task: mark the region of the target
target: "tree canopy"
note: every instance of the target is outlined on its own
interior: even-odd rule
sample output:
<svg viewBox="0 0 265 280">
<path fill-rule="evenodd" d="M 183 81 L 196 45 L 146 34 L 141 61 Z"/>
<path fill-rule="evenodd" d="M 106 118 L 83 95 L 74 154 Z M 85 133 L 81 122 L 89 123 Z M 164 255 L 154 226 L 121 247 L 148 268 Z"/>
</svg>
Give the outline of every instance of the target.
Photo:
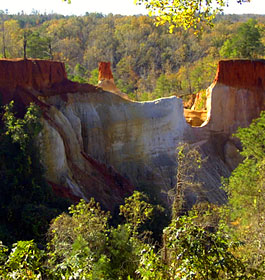
<svg viewBox="0 0 265 280">
<path fill-rule="evenodd" d="M 262 55 L 264 51 L 264 47 L 261 41 L 261 36 L 260 29 L 257 21 L 253 19 L 249 19 L 249 20 L 241 25 L 234 36 L 225 41 L 223 46 L 220 51 L 220 55 L 226 58 L 246 58 L 250 59 L 253 58 L 257 58 L 260 54 Z"/>
<path fill-rule="evenodd" d="M 57 14 L 43 15 L 37 13 L 29 15 L 14 15 L 4 14 L 4 18 L 0 18 L 0 36 L 0 57 L 12 58 L 23 57 L 23 39 L 27 39 L 26 52 L 27 58 L 55 59 L 65 63 L 69 79 L 80 82 L 88 82 L 96 85 L 98 81 L 98 61 L 110 61 L 115 82 L 118 88 L 132 99 L 140 101 L 151 100 L 172 95 L 183 96 L 205 90 L 211 83 L 214 78 L 218 61 L 224 57 L 229 59 L 237 57 L 248 58 L 243 52 L 235 54 L 231 51 L 226 54 L 220 51 L 225 49 L 225 45 L 234 40 L 238 42 L 237 49 L 246 49 L 252 51 L 251 56 L 255 58 L 264 58 L 265 29 L 265 16 L 259 15 L 217 15 L 213 28 L 205 27 L 205 31 L 198 36 L 189 30 L 177 29 L 175 34 L 169 34 L 167 25 L 155 27 L 153 19 L 148 16 L 134 16 L 106 15 L 91 13 L 84 16 L 71 16 L 65 17 Z M 253 24 L 249 23 L 248 19 L 252 19 Z"/>
<path fill-rule="evenodd" d="M 177 27 L 184 27 L 184 29 L 194 28 L 196 30 L 202 29 L 203 24 L 211 25 L 213 20 L 218 13 L 222 11 L 229 1 L 223 0 L 134 0 L 135 3 L 139 5 L 143 4 L 149 12 L 149 16 L 156 16 L 156 21 L 158 25 L 169 23 L 169 29 L 171 33 Z M 236 0 L 240 5 L 244 2 L 250 2 L 250 0 Z"/>
</svg>

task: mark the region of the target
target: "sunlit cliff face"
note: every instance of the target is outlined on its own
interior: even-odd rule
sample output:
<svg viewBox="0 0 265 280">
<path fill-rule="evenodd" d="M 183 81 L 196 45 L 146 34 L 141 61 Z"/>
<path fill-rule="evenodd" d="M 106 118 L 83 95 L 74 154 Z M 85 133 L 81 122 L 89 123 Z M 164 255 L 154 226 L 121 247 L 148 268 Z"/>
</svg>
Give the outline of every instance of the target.
<svg viewBox="0 0 265 280">
<path fill-rule="evenodd" d="M 98 87 L 99 87 L 106 91 L 114 93 L 125 99 L 129 99 L 128 98 L 127 94 L 123 93 L 116 87 L 112 73 L 111 69 L 111 65 L 110 62 L 100 62 L 99 64 L 99 68 Z"/>
<path fill-rule="evenodd" d="M 33 101 L 41 106 L 43 113 L 43 130 L 40 136 L 42 154 L 48 180 L 58 188 L 66 189 L 77 197 L 87 198 L 94 196 L 105 208 L 112 209 L 137 187 L 147 186 L 159 194 L 162 189 L 166 191 L 174 185 L 177 165 L 176 158 L 176 149 L 183 141 L 199 147 L 203 157 L 209 157 L 197 177 L 204 182 L 202 188 L 190 191 L 190 199 L 193 203 L 200 195 L 210 202 L 219 203 L 225 202 L 225 195 L 219 188 L 221 176 L 228 176 L 230 171 L 237 163 L 234 157 L 238 143 L 230 136 L 240 126 L 246 126 L 264 110 L 264 73 L 265 65 L 264 61 L 221 61 L 214 82 L 207 91 L 207 116 L 205 121 L 200 127 L 192 127 L 186 122 L 181 99 L 174 97 L 165 98 L 148 102 L 132 102 L 112 93 L 90 85 L 71 82 L 66 78 L 63 63 L 35 60 L 25 61 L 0 61 L 0 91 L 6 103 L 13 98 L 25 105 Z M 11 73 L 22 70 L 23 79 Z M 252 72 L 244 79 L 248 71 Z"/>
<path fill-rule="evenodd" d="M 261 111 L 265 109 L 264 101 L 265 81 L 265 65 L 263 60 L 224 60 L 219 62 L 215 79 L 213 83 L 206 91 L 207 98 L 206 105 L 206 110 L 197 111 L 193 110 L 187 110 L 186 115 L 187 118 L 191 118 L 190 123 L 195 126 L 204 126 L 208 124 L 211 130 L 217 131 L 221 131 L 233 134 L 238 126 L 247 126 L 253 118 L 257 118 Z M 199 93 L 195 98 L 200 98 Z M 192 123 L 192 118 L 194 118 L 194 123 Z"/>
</svg>

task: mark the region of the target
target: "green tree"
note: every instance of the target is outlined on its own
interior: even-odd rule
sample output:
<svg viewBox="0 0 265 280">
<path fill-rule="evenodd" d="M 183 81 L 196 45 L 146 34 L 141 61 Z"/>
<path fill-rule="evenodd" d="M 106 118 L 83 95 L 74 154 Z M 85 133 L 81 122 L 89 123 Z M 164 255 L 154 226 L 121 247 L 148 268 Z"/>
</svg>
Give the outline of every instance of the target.
<svg viewBox="0 0 265 280">
<path fill-rule="evenodd" d="M 98 80 L 99 72 L 98 68 L 93 69 L 90 73 L 90 77 L 88 81 L 89 83 L 93 85 L 97 85 L 98 84 Z"/>
<path fill-rule="evenodd" d="M 172 219 L 176 219 L 179 216 L 184 214 L 187 210 L 185 206 L 185 192 L 190 191 L 198 194 L 200 193 L 201 183 L 196 179 L 196 175 L 197 175 L 203 161 L 199 152 L 198 148 L 192 148 L 188 143 L 182 143 L 177 149 L 177 167 L 176 182 L 175 186 L 171 189 L 167 193 L 172 205 Z"/>
<path fill-rule="evenodd" d="M 23 117 L 18 119 L 14 102 L 5 106 L 2 113 L 2 117 L 0 129 L 0 178 L 1 182 L 0 195 L 0 238 L 5 244 L 9 244 L 18 240 L 28 240 L 34 238 L 38 242 L 43 242 L 45 239 L 45 233 L 48 227 L 50 220 L 60 213 L 68 205 L 65 201 L 56 197 L 44 178 L 44 171 L 41 165 L 39 151 L 36 138 L 41 129 L 40 116 L 40 109 L 32 104 L 27 109 Z"/>
<path fill-rule="evenodd" d="M 181 66 L 177 74 L 177 79 L 179 82 L 179 94 L 183 95 L 194 94 L 198 93 L 199 91 L 204 90 L 210 85 L 214 78 L 216 71 L 217 64 L 217 60 L 213 59 L 209 56 L 203 58 L 196 61 L 192 63 L 187 63 Z"/>
<path fill-rule="evenodd" d="M 73 74 L 72 72 L 71 74 L 71 70 L 68 64 L 66 67 L 67 73 L 68 74 L 68 78 L 73 81 L 81 83 L 87 83 L 88 81 L 88 77 L 87 79 L 88 74 L 86 68 L 80 64 L 78 62 L 74 68 Z"/>
<path fill-rule="evenodd" d="M 137 75 L 134 70 L 133 59 L 130 55 L 129 57 L 125 57 L 121 59 L 117 65 L 116 72 L 116 74 L 118 74 L 120 78 L 120 79 L 117 80 L 117 86 L 122 92 L 126 93 L 130 93 L 134 91 L 136 89 L 137 85 Z"/>
<path fill-rule="evenodd" d="M 110 214 L 101 210 L 100 206 L 92 198 L 88 204 L 83 200 L 75 206 L 70 207 L 70 215 L 64 213 L 55 219 L 51 225 L 49 232 L 50 239 L 49 246 L 49 267 L 54 279 L 110 279 L 114 280 L 119 279 L 134 279 L 142 248 L 142 242 L 139 236 L 139 226 L 149 219 L 152 212 L 152 206 L 141 199 L 145 197 L 137 191 L 133 196 L 127 199 L 124 206 L 121 206 L 121 213 L 126 219 L 126 223 L 118 225 L 116 228 L 108 225 Z"/>
<path fill-rule="evenodd" d="M 2 248 L 0 248 L 0 252 L 4 253 L 5 257 L 4 261 L 1 261 L 0 266 L 0 279 L 2 280 L 7 279 L 5 280 L 17 279 L 26 280 L 30 279 L 32 280 L 43 279 L 46 273 L 44 262 L 46 256 L 44 251 L 39 249 L 35 243 L 31 240 L 32 241 L 19 241 L 13 245 L 12 251 L 7 256 L 7 249 L 2 246 Z"/>
<path fill-rule="evenodd" d="M 149 245 L 142 252 L 137 272 L 141 275 L 142 279 L 149 280 L 178 279 L 182 280 L 193 279 L 203 280 L 214 279 L 228 279 L 232 280 L 239 279 L 262 279 L 259 271 L 254 269 L 250 271 L 242 259 L 236 255 L 236 251 L 240 247 L 240 242 L 235 241 L 229 234 L 229 230 L 226 224 L 222 210 L 216 207 L 209 207 L 206 203 L 206 208 L 195 207 L 200 210 L 194 210 L 185 215 L 172 220 L 170 225 L 163 230 L 163 247 L 159 250 Z"/>
<path fill-rule="evenodd" d="M 50 39 L 47 37 L 42 36 L 38 31 L 33 31 L 35 32 L 30 32 L 30 33 L 27 37 L 27 56 L 32 58 L 49 59 L 50 59 L 52 55 L 50 52 L 51 51 L 49 46 L 50 44 Z"/>
<path fill-rule="evenodd" d="M 227 233 L 222 223 L 220 223 L 217 227 L 213 228 L 210 226 L 201 224 L 198 220 L 198 214 L 192 212 L 187 216 L 183 216 L 176 219 L 172 220 L 170 226 L 164 229 L 164 255 L 165 261 L 168 267 L 168 279 L 199 279 L 212 279 L 210 280 L 219 279 L 256 279 L 254 275 L 247 275 L 243 262 L 232 253 L 233 251 L 239 244 L 234 242 Z M 206 213 L 206 215 L 211 215 L 210 213 Z"/>
<path fill-rule="evenodd" d="M 232 175 L 229 179 L 229 184 L 228 189 L 230 198 L 230 202 L 233 206 L 234 212 L 242 219 L 245 217 L 250 219 L 250 214 L 258 213 L 262 210 L 263 214 L 265 210 L 264 205 L 265 197 L 263 196 L 264 180 L 265 143 L 265 112 L 262 112 L 260 118 L 254 120 L 248 128 L 239 128 L 235 136 L 239 138 L 241 141 L 243 148 L 241 153 L 244 158 L 243 162 L 233 171 Z"/>
<path fill-rule="evenodd" d="M 131 227 L 132 232 L 133 236 L 134 236 L 139 233 L 138 231 L 140 226 L 146 222 L 147 220 L 151 218 L 154 209 L 152 205 L 151 206 L 148 202 L 144 201 L 147 200 L 147 196 L 142 193 L 135 191 L 131 197 L 125 199 L 125 205 L 121 205 L 120 208 L 120 215 L 124 216 L 128 225 Z"/>
<path fill-rule="evenodd" d="M 225 41 L 220 51 L 220 56 L 227 58 L 236 58 L 234 57 L 242 58 L 246 58 L 250 59 L 252 58 L 256 58 L 264 54 L 264 47 L 261 41 L 261 35 L 258 27 L 257 26 L 257 21 L 253 19 L 249 19 L 246 23 L 244 23 L 239 27 L 237 32 L 232 38 Z"/>
<path fill-rule="evenodd" d="M 49 233 L 50 242 L 49 243 L 49 255 L 50 259 L 49 263 L 51 271 L 61 280 L 65 276 L 67 280 L 72 275 L 76 273 L 81 277 L 85 277 L 86 279 L 90 279 L 94 267 L 103 263 L 108 266 L 108 260 L 104 254 L 107 240 L 107 236 L 108 226 L 107 222 L 110 216 L 109 213 L 105 213 L 100 207 L 99 203 L 97 203 L 92 198 L 88 204 L 82 199 L 78 205 L 69 207 L 69 215 L 64 213 L 57 217 L 50 226 Z M 79 271 L 81 267 L 83 271 Z"/>
<path fill-rule="evenodd" d="M 177 74 L 161 74 L 158 78 L 156 82 L 156 87 L 153 94 L 153 97 L 156 98 L 166 97 L 174 94 L 177 95 L 179 94 L 180 88 L 180 82 L 177 77 Z"/>
<path fill-rule="evenodd" d="M 243 162 L 233 171 L 226 187 L 229 197 L 229 203 L 231 210 L 231 216 L 235 226 L 235 231 L 239 238 L 244 242 L 244 246 L 241 247 L 241 254 L 251 266 L 261 269 L 265 272 L 264 262 L 265 254 L 265 200 L 265 116 L 265 112 L 263 111 L 258 119 L 254 120 L 250 126 L 246 128 L 239 128 L 235 136 L 239 138 L 242 144 L 243 148 L 241 153 L 244 158 Z"/>
</svg>

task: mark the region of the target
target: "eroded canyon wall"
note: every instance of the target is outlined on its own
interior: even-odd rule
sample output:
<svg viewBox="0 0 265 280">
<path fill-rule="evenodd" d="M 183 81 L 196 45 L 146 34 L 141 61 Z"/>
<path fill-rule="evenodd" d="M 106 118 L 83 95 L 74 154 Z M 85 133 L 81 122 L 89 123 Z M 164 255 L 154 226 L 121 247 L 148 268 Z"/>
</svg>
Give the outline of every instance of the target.
<svg viewBox="0 0 265 280">
<path fill-rule="evenodd" d="M 238 126 L 247 126 L 264 108 L 264 61 L 220 61 L 216 79 L 208 90 L 208 114 L 207 119 L 201 127 L 190 127 L 184 118 L 182 100 L 176 97 L 165 98 L 148 102 L 135 102 L 127 100 L 115 94 L 90 85 L 73 83 L 67 80 L 62 64 L 53 62 L 35 60 L 20 63 L 38 65 L 35 75 L 40 75 L 44 81 L 40 83 L 32 82 L 14 84 L 7 94 L 3 86 L 1 92 L 7 101 L 9 96 L 20 96 L 20 102 L 34 101 L 39 104 L 43 111 L 43 130 L 40 136 L 40 140 L 43 156 L 43 162 L 46 167 L 48 180 L 58 189 L 66 189 L 76 197 L 83 197 L 87 199 L 92 195 L 107 208 L 113 210 L 116 205 L 122 202 L 123 198 L 131 193 L 134 187 L 140 188 L 147 186 L 159 193 L 170 188 L 174 185 L 177 165 L 176 160 L 176 148 L 182 142 L 187 142 L 199 148 L 203 156 L 208 159 L 198 175 L 198 179 L 204 182 L 201 188 L 190 192 L 189 198 L 192 203 L 200 196 L 214 203 L 223 203 L 226 198 L 224 192 L 219 189 L 220 181 L 220 176 L 228 176 L 231 170 L 238 162 L 233 159 L 233 154 L 238 144 L 231 136 Z M 0 80 L 4 84 L 12 84 L 12 75 L 0 74 Z M 54 70 L 57 74 L 62 71 L 61 78 L 52 79 Z M 247 71 L 252 72 L 245 81 L 244 76 Z M 48 74 L 38 74 L 49 70 L 54 69 Z"/>
<path fill-rule="evenodd" d="M 210 130 L 222 132 L 231 134 L 234 133 L 239 126 L 244 127 L 248 126 L 253 118 L 257 118 L 262 110 L 265 110 L 265 99 L 264 95 L 265 89 L 265 64 L 264 60 L 230 60 L 228 61 L 220 61 L 214 83 L 208 88 L 207 95 L 208 117 L 206 123 Z"/>
</svg>

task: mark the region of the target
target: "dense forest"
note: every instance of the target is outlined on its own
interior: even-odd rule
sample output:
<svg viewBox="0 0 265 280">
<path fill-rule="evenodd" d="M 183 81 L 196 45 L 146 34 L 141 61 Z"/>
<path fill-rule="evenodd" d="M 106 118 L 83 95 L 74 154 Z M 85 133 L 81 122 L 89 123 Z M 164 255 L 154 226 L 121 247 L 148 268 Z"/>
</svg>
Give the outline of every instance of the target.
<svg viewBox="0 0 265 280">
<path fill-rule="evenodd" d="M 1 15 L 0 42 L 0 57 L 12 58 L 25 56 L 33 58 L 52 59 L 65 62 L 69 77 L 76 81 L 97 84 L 98 70 L 98 61 L 110 61 L 117 86 L 122 92 L 129 94 L 130 98 L 142 101 L 172 95 L 184 95 L 195 93 L 208 87 L 212 81 L 214 77 L 218 60 L 225 58 L 260 58 L 264 57 L 265 31 L 265 17 L 254 15 L 219 15 L 215 20 L 214 28 L 206 27 L 203 33 L 195 35 L 192 30 L 177 29 L 173 34 L 169 33 L 168 26 L 155 26 L 153 19 L 147 16 L 130 16 L 90 14 L 80 17 L 75 16 L 67 17 L 55 14 L 49 15 L 41 15 L 36 12 L 30 15 L 8 15 L 2 11 Z"/>
<path fill-rule="evenodd" d="M 92 198 L 88 204 L 81 200 L 78 204 L 70 206 L 69 201 L 56 197 L 45 180 L 43 168 L 41 164 L 37 135 L 42 129 L 38 107 L 31 105 L 21 114 L 17 113 L 16 104 L 11 103 L 1 107 L 0 138 L 0 176 L 1 180 L 0 197 L 1 206 L 0 223 L 0 279 L 145 279 L 200 279 L 265 279 L 265 210 L 264 206 L 265 168 L 265 112 L 247 128 L 240 128 L 236 135 L 242 142 L 242 162 L 232 173 L 231 177 L 223 180 L 223 188 L 227 191 L 228 203 L 224 207 L 203 203 L 195 205 L 189 212 L 184 206 L 183 196 L 179 194 L 178 184 L 171 191 L 173 209 L 165 209 L 160 205 L 152 205 L 152 196 L 137 191 L 120 206 L 120 213 L 111 217 L 110 213 L 102 210 L 99 204 Z M 97 84 L 98 61 L 111 61 L 116 85 L 133 99 L 143 101 L 174 94 L 183 96 L 203 90 L 211 83 L 215 74 L 217 62 L 222 58 L 264 58 L 265 17 L 249 15 L 221 15 L 216 18 L 214 27 L 205 29 L 203 33 L 195 35 L 192 31 L 177 30 L 171 35 L 166 26 L 155 27 L 152 19 L 145 16 L 129 16 L 89 14 L 82 17 L 32 14 L 9 15 L 1 12 L 0 53 L 2 58 L 29 57 L 64 61 L 70 78 L 76 81 Z M 199 169 L 201 162 L 200 152 L 183 144 L 178 150 L 178 161 L 187 160 L 194 163 L 193 170 Z M 183 190 L 188 183 L 185 171 L 180 178 Z"/>
</svg>

